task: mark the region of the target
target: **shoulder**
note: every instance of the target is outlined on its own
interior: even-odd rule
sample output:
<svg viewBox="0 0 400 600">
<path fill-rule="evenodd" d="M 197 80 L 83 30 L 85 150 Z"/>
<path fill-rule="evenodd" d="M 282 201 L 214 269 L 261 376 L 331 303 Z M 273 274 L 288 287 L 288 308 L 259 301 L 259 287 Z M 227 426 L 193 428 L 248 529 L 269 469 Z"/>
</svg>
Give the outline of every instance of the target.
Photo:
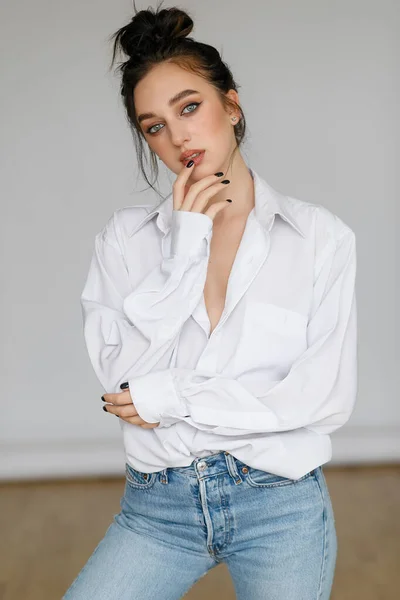
<svg viewBox="0 0 400 600">
<path fill-rule="evenodd" d="M 111 215 L 103 227 L 97 235 L 98 238 L 114 247 L 121 252 L 124 250 L 126 241 L 129 238 L 135 233 L 152 213 L 154 206 L 146 204 L 139 204 L 116 209 Z"/>
<path fill-rule="evenodd" d="M 328 244 L 336 246 L 343 237 L 355 238 L 355 234 L 351 227 L 340 217 L 325 206 L 321 204 L 309 202 L 292 196 L 285 196 L 284 201 L 286 208 L 290 214 L 292 214 L 307 238 L 312 237 L 320 247 Z"/>
</svg>

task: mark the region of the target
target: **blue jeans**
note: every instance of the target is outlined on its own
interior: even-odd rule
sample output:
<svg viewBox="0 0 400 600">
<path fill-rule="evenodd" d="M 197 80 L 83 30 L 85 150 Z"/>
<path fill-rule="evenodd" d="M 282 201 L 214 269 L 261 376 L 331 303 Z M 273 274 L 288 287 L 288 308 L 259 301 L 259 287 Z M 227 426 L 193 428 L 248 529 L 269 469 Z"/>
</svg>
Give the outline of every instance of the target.
<svg viewBox="0 0 400 600">
<path fill-rule="evenodd" d="M 220 452 L 203 458 L 196 458 L 190 466 L 170 468 L 154 473 L 141 473 L 126 463 L 125 490 L 120 502 L 121 510 L 114 518 L 105 535 L 65 594 L 62 600 L 176 600 L 182 598 L 192 585 L 219 563 L 225 562 L 230 573 L 238 600 L 329 600 L 336 562 L 337 542 L 332 505 L 321 465 L 296 481 L 250 467 L 226 452 Z"/>
</svg>

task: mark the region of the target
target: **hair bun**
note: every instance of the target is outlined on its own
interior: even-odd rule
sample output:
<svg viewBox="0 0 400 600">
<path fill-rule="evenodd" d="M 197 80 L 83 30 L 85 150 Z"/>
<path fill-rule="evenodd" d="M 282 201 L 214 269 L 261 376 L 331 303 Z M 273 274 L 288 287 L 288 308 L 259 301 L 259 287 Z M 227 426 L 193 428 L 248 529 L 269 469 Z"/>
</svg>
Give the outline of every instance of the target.
<svg viewBox="0 0 400 600">
<path fill-rule="evenodd" d="M 190 16 L 185 12 L 177 8 L 172 8 L 154 12 L 150 9 L 140 11 L 132 18 L 130 23 L 124 27 L 119 32 L 119 39 L 122 50 L 130 57 L 136 57 L 168 48 L 184 39 L 192 31 L 194 23 Z"/>
</svg>

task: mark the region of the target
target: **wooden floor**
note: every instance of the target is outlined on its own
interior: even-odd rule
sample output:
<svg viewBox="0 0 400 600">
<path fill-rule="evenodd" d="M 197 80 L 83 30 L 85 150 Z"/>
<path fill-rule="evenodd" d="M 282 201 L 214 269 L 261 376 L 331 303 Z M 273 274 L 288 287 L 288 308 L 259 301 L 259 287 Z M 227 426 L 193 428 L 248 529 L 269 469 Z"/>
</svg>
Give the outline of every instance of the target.
<svg viewBox="0 0 400 600">
<path fill-rule="evenodd" d="M 59 600 L 101 539 L 115 514 L 120 510 L 119 502 L 124 488 L 124 478 L 103 479 L 0 484 L 0 600 Z M 397 600 L 400 596 L 400 465 L 391 466 L 355 467 L 342 468 L 325 466 L 324 471 L 333 504 L 338 538 L 338 557 L 331 600 Z M 235 596 L 232 583 L 225 565 L 219 565 L 198 581 L 186 596 L 184 600 L 234 600 Z"/>
</svg>

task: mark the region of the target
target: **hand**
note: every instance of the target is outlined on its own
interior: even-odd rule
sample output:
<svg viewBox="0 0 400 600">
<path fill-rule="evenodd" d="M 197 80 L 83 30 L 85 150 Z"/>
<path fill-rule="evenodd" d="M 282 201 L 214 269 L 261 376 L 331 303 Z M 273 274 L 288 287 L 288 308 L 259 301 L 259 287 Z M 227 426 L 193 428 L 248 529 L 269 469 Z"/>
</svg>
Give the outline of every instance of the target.
<svg viewBox="0 0 400 600">
<path fill-rule="evenodd" d="M 149 423 L 143 420 L 138 414 L 132 400 L 129 389 L 116 393 L 103 394 L 102 399 L 110 404 L 103 405 L 104 410 L 121 418 L 125 421 L 131 424 L 140 426 L 146 429 L 156 428 L 160 423 Z"/>
<path fill-rule="evenodd" d="M 231 182 L 225 179 L 225 183 L 221 182 L 217 175 L 210 175 L 189 186 L 186 185 L 194 166 L 187 168 L 185 165 L 177 177 L 173 184 L 173 206 L 174 210 L 179 210 L 202 213 L 207 215 L 213 220 L 218 213 L 230 204 L 225 200 L 212 203 L 209 208 L 205 211 L 204 210 L 209 200 Z"/>
</svg>

